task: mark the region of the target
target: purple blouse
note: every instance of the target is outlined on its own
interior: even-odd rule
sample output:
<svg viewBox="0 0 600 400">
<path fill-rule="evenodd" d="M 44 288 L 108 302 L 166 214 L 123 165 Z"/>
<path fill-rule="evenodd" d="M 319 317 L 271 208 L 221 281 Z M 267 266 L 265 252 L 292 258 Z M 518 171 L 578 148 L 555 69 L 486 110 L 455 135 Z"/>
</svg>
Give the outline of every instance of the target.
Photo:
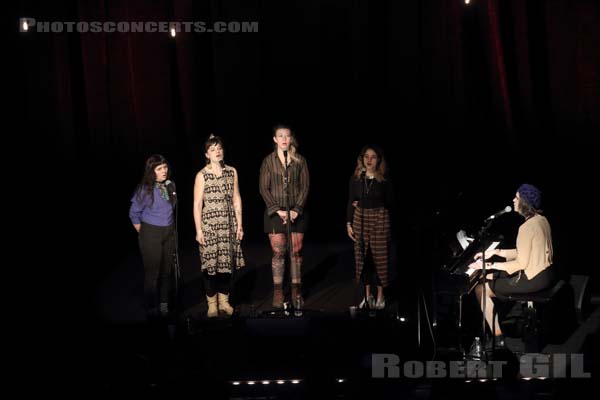
<svg viewBox="0 0 600 400">
<path fill-rule="evenodd" d="M 173 222 L 173 207 L 170 201 L 163 198 L 160 193 L 160 189 L 154 186 L 153 190 L 154 200 L 152 203 L 152 199 L 142 188 L 142 192 L 138 191 L 135 192 L 131 200 L 131 206 L 129 212 L 129 216 L 133 224 L 138 224 L 142 222 L 157 226 L 170 226 Z"/>
</svg>

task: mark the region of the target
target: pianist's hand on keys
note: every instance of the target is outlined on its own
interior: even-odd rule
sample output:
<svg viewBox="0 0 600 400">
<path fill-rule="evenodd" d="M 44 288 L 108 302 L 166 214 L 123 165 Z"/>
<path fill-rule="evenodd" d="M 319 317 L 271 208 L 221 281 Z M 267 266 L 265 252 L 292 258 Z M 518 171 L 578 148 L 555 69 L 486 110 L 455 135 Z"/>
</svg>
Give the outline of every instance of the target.
<svg viewBox="0 0 600 400">
<path fill-rule="evenodd" d="M 485 252 L 486 260 L 492 257 L 493 256 L 499 256 L 499 249 L 493 249 Z M 474 259 L 476 259 L 477 260 L 482 258 L 482 252 L 479 252 L 475 254 Z"/>
<path fill-rule="evenodd" d="M 479 270 L 483 268 L 483 264 L 481 260 L 482 259 L 480 259 L 476 261 L 470 264 L 469 263 L 468 270 L 465 272 L 470 276 L 475 270 Z M 486 269 L 493 269 L 493 263 L 486 263 Z"/>
</svg>

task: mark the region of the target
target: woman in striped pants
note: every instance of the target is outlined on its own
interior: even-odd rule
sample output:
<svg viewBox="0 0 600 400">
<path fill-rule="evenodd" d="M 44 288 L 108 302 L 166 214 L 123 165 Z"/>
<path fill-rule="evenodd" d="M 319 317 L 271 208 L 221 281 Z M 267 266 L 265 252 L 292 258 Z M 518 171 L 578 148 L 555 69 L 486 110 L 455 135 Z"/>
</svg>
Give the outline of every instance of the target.
<svg viewBox="0 0 600 400">
<path fill-rule="evenodd" d="M 386 175 L 386 164 L 383 152 L 378 146 L 370 145 L 362 148 L 357 160 L 357 164 L 349 184 L 349 195 L 347 209 L 347 234 L 354 242 L 355 261 L 357 282 L 363 281 L 365 288 L 364 298 L 360 305 L 362 309 L 368 301 L 370 308 L 381 309 L 385 308 L 384 288 L 388 287 L 388 269 L 390 236 L 390 210 L 393 203 L 393 189 L 390 179 Z M 363 268 L 369 251 L 372 256 L 374 268 Z M 371 292 L 371 287 L 374 283 L 377 287 L 377 295 L 376 302 Z"/>
</svg>

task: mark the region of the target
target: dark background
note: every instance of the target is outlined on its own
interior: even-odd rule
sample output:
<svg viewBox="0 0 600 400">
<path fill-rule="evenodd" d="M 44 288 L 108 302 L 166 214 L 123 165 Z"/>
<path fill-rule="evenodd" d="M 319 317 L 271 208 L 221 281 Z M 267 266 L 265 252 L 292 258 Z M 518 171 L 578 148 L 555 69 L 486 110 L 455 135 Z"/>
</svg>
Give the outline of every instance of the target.
<svg viewBox="0 0 600 400">
<path fill-rule="evenodd" d="M 571 272 L 596 275 L 597 151 L 595 136 L 600 132 L 600 6 L 596 0 L 567 1 L 475 0 L 467 7 L 459 0 L 353 1 L 328 0 L 310 1 L 86 1 L 20 2 L 18 15 L 45 21 L 259 21 L 258 33 L 181 33 L 174 39 L 165 33 L 16 33 L 18 90 L 15 116 L 26 123 L 16 133 L 26 159 L 17 168 L 26 174 L 25 186 L 33 193 L 22 200 L 34 232 L 24 233 L 23 240 L 30 249 L 21 256 L 30 273 L 26 281 L 41 283 L 44 301 L 64 296 L 66 308 L 52 314 L 86 319 L 85 309 L 94 286 L 136 248 L 136 236 L 127 215 L 130 197 L 142 174 L 144 160 L 153 153 L 161 153 L 170 161 L 180 200 L 180 235 L 182 247 L 193 247 L 192 195 L 194 176 L 204 166 L 203 143 L 211 132 L 225 140 L 226 161 L 239 171 L 247 243 L 268 244 L 262 229 L 263 202 L 258 192 L 259 163 L 272 149 L 271 128 L 277 121 L 292 124 L 311 173 L 311 191 L 307 206 L 312 220 L 307 240 L 324 243 L 344 241 L 347 183 L 362 145 L 376 142 L 385 149 L 397 200 L 393 215 L 394 236 L 399 256 L 398 271 L 409 279 L 416 271 L 427 272 L 445 257 L 438 244 L 461 227 L 476 229 L 484 218 L 510 204 L 518 185 L 529 181 L 543 190 L 543 208 L 553 227 L 556 261 Z M 511 214 L 498 227 L 511 240 L 521 219 Z M 61 283 L 52 287 L 45 275 Z"/>
</svg>

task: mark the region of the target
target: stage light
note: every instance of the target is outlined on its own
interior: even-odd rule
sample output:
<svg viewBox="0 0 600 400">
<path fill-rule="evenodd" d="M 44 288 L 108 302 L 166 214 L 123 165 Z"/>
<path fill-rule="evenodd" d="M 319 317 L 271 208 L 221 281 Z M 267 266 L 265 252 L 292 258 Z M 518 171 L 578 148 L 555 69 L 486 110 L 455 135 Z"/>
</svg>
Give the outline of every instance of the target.
<svg viewBox="0 0 600 400">
<path fill-rule="evenodd" d="M 176 32 L 175 28 L 172 27 L 170 30 L 170 33 L 171 37 L 174 37 L 172 38 L 176 37 Z"/>
<path fill-rule="evenodd" d="M 303 381 L 300 379 L 287 380 L 283 379 L 266 379 L 264 380 L 259 380 L 253 381 L 255 380 L 243 381 L 229 381 L 234 386 L 239 386 L 244 384 L 249 385 L 255 385 L 259 384 L 266 385 L 270 385 L 271 383 L 275 383 L 279 385 L 283 385 L 287 382 L 293 384 L 299 384 Z M 342 378 L 339 378 L 335 380 L 340 383 L 346 382 L 346 379 Z"/>
<path fill-rule="evenodd" d="M 470 0 L 464 0 L 464 2 L 467 6 L 468 5 L 470 4 Z"/>
<path fill-rule="evenodd" d="M 345 379 L 342 379 L 341 378 L 337 379 L 337 382 L 340 383 L 344 383 L 345 381 Z"/>
<path fill-rule="evenodd" d="M 22 18 L 22 30 L 23 32 L 27 32 L 29 27 L 28 24 L 27 20 L 26 18 Z"/>
</svg>

